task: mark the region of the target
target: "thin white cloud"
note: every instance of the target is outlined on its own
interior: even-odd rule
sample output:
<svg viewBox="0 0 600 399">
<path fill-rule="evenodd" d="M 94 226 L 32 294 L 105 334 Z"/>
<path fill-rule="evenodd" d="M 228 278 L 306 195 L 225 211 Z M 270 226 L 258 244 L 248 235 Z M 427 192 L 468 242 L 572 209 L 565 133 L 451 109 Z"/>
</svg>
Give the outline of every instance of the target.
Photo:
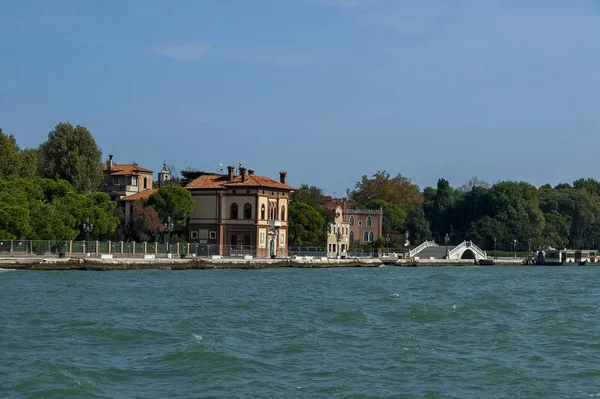
<svg viewBox="0 0 600 399">
<path fill-rule="evenodd" d="M 204 55 L 210 48 L 210 44 L 164 44 L 154 48 L 153 52 L 158 55 L 182 61 L 193 61 L 198 59 Z"/>
</svg>

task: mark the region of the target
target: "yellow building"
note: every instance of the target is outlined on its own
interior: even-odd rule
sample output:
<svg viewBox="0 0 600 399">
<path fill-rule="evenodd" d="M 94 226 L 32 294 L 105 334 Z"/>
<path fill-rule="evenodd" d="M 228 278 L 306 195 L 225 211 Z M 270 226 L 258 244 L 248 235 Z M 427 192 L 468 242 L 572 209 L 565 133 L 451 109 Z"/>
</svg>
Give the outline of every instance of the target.
<svg viewBox="0 0 600 399">
<path fill-rule="evenodd" d="M 219 255 L 226 256 L 241 254 L 250 254 L 257 257 L 288 256 L 288 214 L 290 193 L 294 188 L 286 184 L 286 172 L 281 172 L 279 181 L 263 176 L 255 175 L 253 171 L 240 166 L 236 175 L 234 166 L 228 166 L 228 175 L 214 174 L 203 175 L 186 185 L 196 203 L 189 220 L 187 230 L 189 242 L 219 246 Z"/>
<path fill-rule="evenodd" d="M 343 210 L 341 206 L 337 206 L 334 211 L 335 213 L 335 217 L 333 223 L 330 223 L 327 233 L 327 258 L 345 258 L 347 255 L 347 251 L 349 247 L 349 238 L 350 228 L 348 222 L 344 222 Z"/>
</svg>

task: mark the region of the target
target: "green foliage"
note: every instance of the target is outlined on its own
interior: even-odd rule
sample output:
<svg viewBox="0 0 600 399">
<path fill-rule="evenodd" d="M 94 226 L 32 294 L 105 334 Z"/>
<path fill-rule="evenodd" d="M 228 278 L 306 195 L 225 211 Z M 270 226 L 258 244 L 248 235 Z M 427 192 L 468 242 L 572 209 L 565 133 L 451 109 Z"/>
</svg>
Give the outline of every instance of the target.
<svg viewBox="0 0 600 399">
<path fill-rule="evenodd" d="M 309 205 L 301 202 L 291 202 L 289 212 L 289 231 L 290 245 L 301 246 L 309 246 L 311 245 L 320 246 L 324 245 L 322 233 L 324 229 L 325 220 L 321 214 L 315 209 Z"/>
<path fill-rule="evenodd" d="M 431 238 L 431 234 L 428 220 L 425 218 L 425 214 L 421 205 L 422 204 L 412 204 L 407 208 L 406 229 L 411 233 L 409 238 L 412 246 L 416 246 Z"/>
<path fill-rule="evenodd" d="M 433 235 L 436 239 L 441 241 L 445 234 L 450 234 L 451 225 L 450 221 L 452 212 L 454 207 L 454 200 L 452 190 L 448 181 L 444 179 L 438 179 L 436 194 L 432 204 L 431 223 L 432 231 Z"/>
<path fill-rule="evenodd" d="M 384 170 L 378 171 L 370 178 L 364 174 L 361 178 L 361 182 L 357 182 L 355 189 L 350 192 L 350 198 L 361 205 L 365 205 L 374 200 L 383 200 L 394 204 L 405 210 L 412 204 L 420 204 L 423 200 L 422 194 L 418 186 L 412 183 L 411 180 L 399 174 L 393 177 L 388 172 Z"/>
<path fill-rule="evenodd" d="M 69 183 L 63 180 L 53 180 L 37 178 L 29 179 L 13 176 L 8 179 L 0 180 L 0 239 L 70 240 L 84 237 L 81 228 L 83 223 L 88 219 L 95 226 L 90 235 L 92 239 L 112 235 L 118 224 L 118 218 L 112 216 L 115 204 L 105 193 L 95 193 L 87 195 L 78 194 Z"/>
<path fill-rule="evenodd" d="M 579 190 L 583 190 L 590 194 L 600 195 L 600 183 L 598 180 L 591 178 L 585 179 L 581 178 L 573 182 L 573 188 Z"/>
<path fill-rule="evenodd" d="M 326 203 L 326 199 L 323 193 L 322 189 L 315 186 L 310 186 L 306 184 L 302 184 L 301 187 L 294 191 L 291 195 L 291 201 L 301 202 L 309 205 L 314 208 L 323 207 Z"/>
<path fill-rule="evenodd" d="M 540 204 L 538 190 L 530 184 L 525 182 L 504 181 L 494 184 L 490 190 L 490 205 L 491 215 L 506 227 L 508 236 L 508 241 L 516 240 L 521 243 L 531 240 L 538 241 L 544 228 L 545 222 L 543 214 L 540 208 Z"/>
<path fill-rule="evenodd" d="M 385 239 L 390 238 L 389 245 L 392 246 L 399 243 L 402 244 L 404 243 L 405 226 L 407 217 L 407 211 L 394 204 L 383 200 L 375 200 L 367 203 L 367 208 L 372 209 L 377 209 L 381 208 L 383 211 L 382 239 L 387 240 Z"/>
<path fill-rule="evenodd" d="M 78 125 L 74 127 L 69 123 L 60 123 L 49 134 L 46 142 L 42 143 L 39 149 L 41 160 L 41 175 L 46 178 L 57 180 L 62 179 L 68 181 L 78 193 L 89 193 L 96 190 L 102 181 L 101 158 L 102 154 L 90 132 L 85 127 Z"/>
<path fill-rule="evenodd" d="M 19 176 L 25 178 L 33 178 L 38 176 L 38 171 L 40 168 L 39 151 L 35 149 L 25 149 L 20 152 L 20 167 Z"/>
<path fill-rule="evenodd" d="M 168 185 L 161 188 L 149 197 L 146 204 L 151 206 L 155 209 L 162 220 L 166 220 L 170 216 L 173 223 L 180 226 L 185 226 L 187 219 L 194 208 L 195 203 L 189 191 L 178 185 Z"/>
<path fill-rule="evenodd" d="M 0 178 L 18 174 L 21 167 L 21 163 L 20 150 L 13 135 L 5 135 L 0 127 Z"/>
</svg>

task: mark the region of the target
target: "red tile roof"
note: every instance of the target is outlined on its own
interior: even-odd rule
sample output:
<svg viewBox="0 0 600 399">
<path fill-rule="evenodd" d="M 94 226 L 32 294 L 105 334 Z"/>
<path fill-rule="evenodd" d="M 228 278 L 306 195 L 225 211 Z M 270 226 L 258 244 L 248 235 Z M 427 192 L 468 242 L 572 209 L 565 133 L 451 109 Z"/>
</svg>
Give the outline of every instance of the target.
<svg viewBox="0 0 600 399">
<path fill-rule="evenodd" d="M 190 189 L 222 189 L 240 187 L 258 187 L 287 190 L 294 190 L 294 187 L 287 185 L 268 177 L 251 174 L 253 175 L 245 175 L 245 181 L 242 182 L 241 176 L 235 176 L 232 181 L 228 181 L 228 175 L 204 175 L 197 178 L 188 184 L 185 188 Z"/>
<path fill-rule="evenodd" d="M 123 175 L 137 175 L 140 173 L 153 173 L 153 171 L 139 166 L 135 164 L 119 164 L 113 163 L 111 170 L 109 170 L 109 166 L 105 163 L 103 166 L 103 171 L 111 171 L 111 173 L 110 174 L 114 176 Z"/>
<path fill-rule="evenodd" d="M 121 201 L 136 201 L 136 200 L 149 198 L 153 193 L 154 193 L 159 190 L 157 189 L 149 189 L 145 190 L 129 196 L 121 198 Z"/>
</svg>

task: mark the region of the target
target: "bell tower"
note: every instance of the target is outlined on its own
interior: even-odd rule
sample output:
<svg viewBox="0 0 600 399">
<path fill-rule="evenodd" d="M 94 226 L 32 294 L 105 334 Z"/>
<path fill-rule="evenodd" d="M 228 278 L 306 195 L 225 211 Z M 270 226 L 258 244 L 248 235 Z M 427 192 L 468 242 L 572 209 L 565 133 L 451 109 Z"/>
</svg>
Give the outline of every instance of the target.
<svg viewBox="0 0 600 399">
<path fill-rule="evenodd" d="M 159 184 L 159 188 L 163 187 L 165 182 L 166 182 L 172 179 L 171 173 L 166 166 L 166 161 L 158 175 Z"/>
</svg>

